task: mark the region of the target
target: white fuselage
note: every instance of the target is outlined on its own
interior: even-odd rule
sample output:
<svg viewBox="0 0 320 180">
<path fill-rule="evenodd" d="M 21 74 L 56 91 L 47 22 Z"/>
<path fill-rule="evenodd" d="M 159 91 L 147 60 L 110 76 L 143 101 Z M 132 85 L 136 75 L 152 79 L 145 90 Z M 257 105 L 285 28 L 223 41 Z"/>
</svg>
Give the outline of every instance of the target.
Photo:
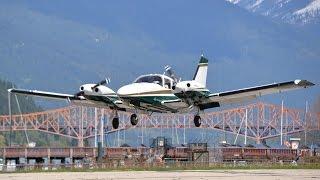
<svg viewBox="0 0 320 180">
<path fill-rule="evenodd" d="M 173 93 L 172 89 L 173 84 L 173 80 L 169 77 L 164 75 L 158 74 L 151 74 L 145 75 L 139 77 L 131 84 L 126 85 L 122 87 L 117 91 L 117 95 L 124 101 L 129 104 L 135 104 L 136 106 L 145 108 L 158 107 L 161 109 L 161 102 L 165 100 L 174 100 L 179 99 Z M 171 111 L 167 109 L 163 111 Z"/>
</svg>

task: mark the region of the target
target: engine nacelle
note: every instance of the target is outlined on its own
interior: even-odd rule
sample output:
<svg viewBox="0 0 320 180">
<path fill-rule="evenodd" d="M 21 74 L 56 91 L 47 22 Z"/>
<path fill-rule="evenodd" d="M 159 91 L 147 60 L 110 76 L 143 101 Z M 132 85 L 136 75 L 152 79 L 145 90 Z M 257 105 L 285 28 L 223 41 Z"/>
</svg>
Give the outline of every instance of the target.
<svg viewBox="0 0 320 180">
<path fill-rule="evenodd" d="M 201 89 L 206 88 L 203 85 L 198 82 L 194 81 L 180 81 L 182 82 L 178 82 L 173 89 L 175 94 L 178 93 L 182 93 L 190 91 L 193 91 L 197 89 Z"/>
<path fill-rule="evenodd" d="M 81 86 L 80 87 L 80 91 L 84 93 L 84 95 L 113 95 L 116 93 L 113 90 L 103 85 L 100 85 L 94 88 L 93 87 L 97 84 L 85 84 Z"/>
</svg>

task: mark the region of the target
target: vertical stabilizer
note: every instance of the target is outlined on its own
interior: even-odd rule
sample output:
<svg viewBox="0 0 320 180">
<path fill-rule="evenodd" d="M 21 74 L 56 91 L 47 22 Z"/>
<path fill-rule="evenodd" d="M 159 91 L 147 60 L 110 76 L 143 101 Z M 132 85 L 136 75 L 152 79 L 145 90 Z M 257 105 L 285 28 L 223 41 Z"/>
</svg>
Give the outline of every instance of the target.
<svg viewBox="0 0 320 180">
<path fill-rule="evenodd" d="M 197 68 L 197 69 L 193 78 L 193 80 L 203 85 L 204 85 L 205 88 L 206 86 L 206 82 L 208 66 L 208 59 L 206 59 L 202 54 Z"/>
</svg>

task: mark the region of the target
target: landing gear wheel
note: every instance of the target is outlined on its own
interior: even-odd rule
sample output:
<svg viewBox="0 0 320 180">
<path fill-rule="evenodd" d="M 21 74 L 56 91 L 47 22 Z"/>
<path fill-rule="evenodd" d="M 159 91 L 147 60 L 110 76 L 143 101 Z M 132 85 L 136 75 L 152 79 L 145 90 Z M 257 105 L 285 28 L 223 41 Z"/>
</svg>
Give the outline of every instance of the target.
<svg viewBox="0 0 320 180">
<path fill-rule="evenodd" d="M 119 119 L 120 118 L 116 117 L 114 118 L 113 118 L 112 122 L 112 126 L 114 129 L 118 129 L 119 125 Z"/>
<path fill-rule="evenodd" d="M 139 120 L 138 119 L 137 115 L 136 114 L 132 114 L 130 117 L 130 121 L 133 126 L 137 125 Z"/>
<path fill-rule="evenodd" d="M 194 123 L 196 127 L 200 127 L 201 123 L 201 117 L 199 115 L 195 115 L 197 116 L 194 116 Z"/>
</svg>

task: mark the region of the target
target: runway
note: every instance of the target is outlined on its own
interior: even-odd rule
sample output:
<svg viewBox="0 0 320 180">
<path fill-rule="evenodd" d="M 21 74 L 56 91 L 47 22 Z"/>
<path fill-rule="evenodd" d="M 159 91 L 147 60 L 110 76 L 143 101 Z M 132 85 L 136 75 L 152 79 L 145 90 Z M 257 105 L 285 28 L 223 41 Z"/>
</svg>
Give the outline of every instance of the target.
<svg viewBox="0 0 320 180">
<path fill-rule="evenodd" d="M 204 179 L 202 180 L 211 179 L 220 179 L 218 180 L 227 179 L 254 179 L 258 180 L 271 179 L 320 179 L 320 171 L 317 169 L 308 170 L 302 169 L 277 169 L 275 170 L 204 170 L 206 171 L 201 170 L 197 171 L 198 170 L 176 171 L 126 171 L 104 172 L 52 172 L 30 173 L 16 173 L 0 174 L 0 179 L 19 180 L 39 180 L 43 179 L 48 180 L 107 180 L 121 179 L 124 180 L 147 179 L 149 180 L 154 179 L 179 180 Z"/>
</svg>

